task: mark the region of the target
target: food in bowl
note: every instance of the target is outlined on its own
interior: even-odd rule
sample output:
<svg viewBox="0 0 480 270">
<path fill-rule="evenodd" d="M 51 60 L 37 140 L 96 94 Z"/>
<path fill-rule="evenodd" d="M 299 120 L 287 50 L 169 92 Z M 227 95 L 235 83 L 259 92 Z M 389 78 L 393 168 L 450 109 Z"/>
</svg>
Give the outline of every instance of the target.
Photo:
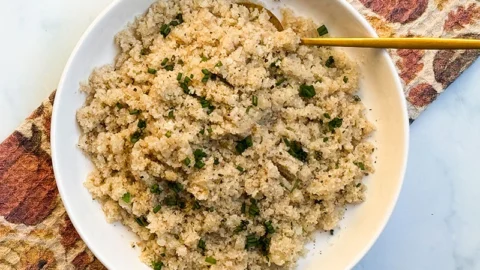
<svg viewBox="0 0 480 270">
<path fill-rule="evenodd" d="M 76 114 L 82 133 L 78 145 L 88 156 L 95 166 L 85 183 L 92 196 L 100 202 L 109 222 L 121 222 L 139 236 L 138 245 L 142 248 L 141 260 L 155 269 L 291 269 L 304 253 L 304 245 L 317 230 L 332 231 L 341 218 L 346 204 L 361 203 L 365 198 L 362 177 L 374 171 L 370 157 L 375 147 L 366 140 L 374 128 L 363 113 L 365 109 L 357 94 L 359 79 L 356 65 L 341 51 L 328 48 L 300 46 L 300 37 L 324 35 L 328 30 L 309 19 L 298 17 L 288 9 L 282 11 L 284 31 L 279 32 L 269 21 L 266 10 L 250 9 L 228 0 L 160 0 L 152 5 L 146 14 L 138 18 L 115 38 L 120 50 L 114 64 L 95 69 L 82 89 L 87 95 L 86 103 Z"/>
</svg>

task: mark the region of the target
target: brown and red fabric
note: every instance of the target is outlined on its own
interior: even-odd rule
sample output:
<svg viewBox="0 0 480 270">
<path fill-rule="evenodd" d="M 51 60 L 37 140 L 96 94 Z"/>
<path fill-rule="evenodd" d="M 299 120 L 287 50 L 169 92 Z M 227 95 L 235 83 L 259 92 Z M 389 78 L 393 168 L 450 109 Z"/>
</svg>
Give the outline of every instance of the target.
<svg viewBox="0 0 480 270">
<path fill-rule="evenodd" d="M 49 145 L 51 115 L 54 98 L 54 92 L 50 98 L 43 102 L 21 126 L 0 145 L 0 269 L 106 269 L 103 265 L 92 255 L 75 230 L 66 213 L 59 196 L 53 174 Z M 367 18 L 381 36 L 386 37 L 400 36 L 463 37 L 480 38 L 480 2 L 473 0 L 347 0 Z M 417 118 L 422 111 L 480 55 L 480 51 L 441 51 L 391 50 L 391 54 L 403 83 L 408 104 L 409 115 L 412 121 Z"/>
</svg>

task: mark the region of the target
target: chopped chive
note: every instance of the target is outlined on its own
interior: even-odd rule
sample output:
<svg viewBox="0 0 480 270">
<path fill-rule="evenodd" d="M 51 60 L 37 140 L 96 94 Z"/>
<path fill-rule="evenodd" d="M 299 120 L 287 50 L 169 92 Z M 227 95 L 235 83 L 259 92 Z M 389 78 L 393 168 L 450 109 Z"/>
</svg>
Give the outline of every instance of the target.
<svg viewBox="0 0 480 270">
<path fill-rule="evenodd" d="M 206 57 L 202 52 L 201 56 L 201 60 L 202 58 L 201 62 L 205 62 L 209 60 L 211 58 Z"/>
<path fill-rule="evenodd" d="M 200 149 L 196 149 L 193 154 L 194 154 L 195 159 L 195 163 L 194 167 L 200 169 L 204 167 L 205 165 L 205 164 L 202 159 L 206 157 L 207 157 L 206 153 L 204 152 Z"/>
<path fill-rule="evenodd" d="M 176 193 L 180 193 L 184 188 L 182 184 L 177 182 L 168 182 L 168 187 L 173 191 Z"/>
<path fill-rule="evenodd" d="M 365 170 L 366 168 L 364 164 L 365 163 L 359 162 L 354 162 L 354 164 L 362 170 Z"/>
<path fill-rule="evenodd" d="M 172 132 L 171 131 L 167 131 L 165 134 L 166 137 L 169 138 L 172 136 Z"/>
<path fill-rule="evenodd" d="M 150 192 L 154 194 L 159 194 L 163 191 L 162 190 L 159 185 L 160 184 L 157 183 L 153 184 L 150 188 Z"/>
<path fill-rule="evenodd" d="M 323 36 L 327 34 L 328 34 L 328 30 L 326 26 L 324 25 L 320 26 L 317 30 L 317 31 L 319 35 L 319 36 Z"/>
<path fill-rule="evenodd" d="M 141 110 L 135 109 L 131 110 L 129 112 L 130 115 L 137 115 L 141 113 Z"/>
<path fill-rule="evenodd" d="M 180 14 L 177 14 L 175 18 L 177 19 L 175 20 L 179 20 L 177 21 L 181 24 L 184 22 L 183 17 L 183 16 L 180 12 Z"/>
<path fill-rule="evenodd" d="M 246 213 L 246 204 L 247 203 L 243 202 L 241 208 L 241 213 Z"/>
<path fill-rule="evenodd" d="M 169 59 L 170 58 L 164 58 L 161 63 L 161 66 L 164 66 L 168 63 Z"/>
<path fill-rule="evenodd" d="M 258 97 L 256 96 L 252 96 L 252 105 L 254 106 L 258 106 Z"/>
<path fill-rule="evenodd" d="M 153 213 L 158 213 L 161 209 L 161 205 L 158 205 L 153 208 Z"/>
<path fill-rule="evenodd" d="M 356 186 L 358 189 L 361 185 L 361 183 L 357 183 Z"/>
<path fill-rule="evenodd" d="M 247 220 L 242 220 L 240 224 L 235 228 L 234 233 L 236 233 L 247 230 L 247 225 L 248 227 L 249 221 Z"/>
<path fill-rule="evenodd" d="M 128 192 L 127 192 L 122 196 L 122 200 L 126 203 L 130 203 L 131 201 L 131 194 Z"/>
<path fill-rule="evenodd" d="M 140 52 L 142 56 L 143 55 L 146 55 L 150 53 L 150 50 L 147 48 L 142 48 Z"/>
<path fill-rule="evenodd" d="M 244 168 L 240 166 L 236 166 L 236 169 L 242 173 L 246 170 Z"/>
<path fill-rule="evenodd" d="M 212 264 L 216 264 L 216 262 L 217 262 L 215 258 L 208 256 L 210 257 L 206 257 L 205 262 Z"/>
<path fill-rule="evenodd" d="M 206 249 L 206 244 L 204 240 L 202 239 L 201 238 L 198 242 L 197 247 L 198 248 L 202 250 L 204 252 Z"/>
<path fill-rule="evenodd" d="M 147 226 L 149 224 L 148 221 L 145 216 L 142 216 L 135 218 L 135 220 L 137 223 L 139 225 L 143 227 Z"/>
<path fill-rule="evenodd" d="M 246 240 L 245 249 L 248 249 L 256 247 L 260 244 L 259 243 L 257 236 L 254 234 L 250 234 L 246 236 Z"/>
<path fill-rule="evenodd" d="M 215 65 L 215 67 L 222 67 L 223 65 L 224 64 L 220 61 L 216 63 L 218 64 Z"/>
<path fill-rule="evenodd" d="M 171 29 L 169 25 L 167 24 L 163 24 L 160 29 L 160 32 L 165 39 L 171 31 Z"/>
<path fill-rule="evenodd" d="M 343 78 L 343 82 L 346 83 L 348 83 L 348 79 L 349 80 L 347 76 L 344 76 Z"/>
<path fill-rule="evenodd" d="M 189 166 L 191 162 L 190 157 L 189 159 L 188 157 L 183 160 L 184 165 L 188 167 Z"/>
<path fill-rule="evenodd" d="M 201 208 L 201 206 L 199 202 L 200 201 L 195 200 L 195 201 L 192 208 L 196 210 Z"/>
<path fill-rule="evenodd" d="M 335 62 L 334 58 L 332 57 L 334 56 L 330 56 L 327 60 L 326 59 L 325 66 L 329 68 L 333 67 L 333 66 Z"/>
<path fill-rule="evenodd" d="M 162 270 L 163 265 L 164 266 L 163 262 L 159 261 L 154 261 L 153 260 L 152 265 L 153 270 Z"/>
<path fill-rule="evenodd" d="M 235 146 L 236 151 L 238 154 L 242 154 L 248 148 L 253 146 L 253 140 L 251 134 L 240 141 L 238 141 L 236 147 Z"/>
<path fill-rule="evenodd" d="M 203 127 L 199 132 L 199 134 L 204 135 L 205 134 L 205 130 Z"/>
<path fill-rule="evenodd" d="M 248 214 L 252 217 L 259 215 L 260 211 L 259 206 L 258 208 L 257 200 L 256 200 L 252 198 L 250 200 L 250 205 L 248 210 Z"/>
<path fill-rule="evenodd" d="M 313 98 L 316 94 L 316 93 L 315 89 L 313 85 L 308 85 L 304 84 L 300 86 L 299 93 L 300 97 L 309 98 Z"/>
<path fill-rule="evenodd" d="M 220 163 L 218 158 L 216 156 L 214 159 L 214 165 L 219 165 L 219 163 Z"/>
<path fill-rule="evenodd" d="M 272 224 L 272 221 L 265 221 L 264 223 L 265 229 L 268 234 L 272 234 L 275 233 L 275 230 Z"/>
<path fill-rule="evenodd" d="M 328 119 L 332 118 L 331 117 L 328 113 L 324 113 L 323 116 Z"/>
<path fill-rule="evenodd" d="M 117 101 L 116 106 L 119 110 L 120 109 L 124 108 L 124 105 L 118 102 Z"/>
<path fill-rule="evenodd" d="M 172 26 L 176 26 L 180 24 L 178 21 L 174 20 L 170 22 L 169 25 Z"/>
<path fill-rule="evenodd" d="M 323 138 L 323 142 L 327 142 L 329 138 L 328 137 L 324 137 L 326 138 Z"/>
<path fill-rule="evenodd" d="M 296 141 L 291 141 L 293 142 L 290 142 L 288 153 L 295 158 L 303 162 L 306 162 L 307 160 L 307 152 L 304 151 L 300 142 Z"/>
<path fill-rule="evenodd" d="M 276 86 L 280 86 L 281 85 L 285 82 L 287 81 L 287 79 L 283 77 L 281 78 L 280 79 L 276 81 Z"/>
<path fill-rule="evenodd" d="M 168 113 L 168 118 L 170 119 L 174 119 L 175 118 L 174 114 L 174 110 L 170 110 Z"/>
<path fill-rule="evenodd" d="M 208 128 L 207 129 L 207 130 L 210 134 L 213 133 L 213 129 L 210 127 Z"/>
<path fill-rule="evenodd" d="M 139 141 L 141 136 L 141 132 L 137 131 L 133 133 L 130 138 L 131 143 L 135 144 L 135 143 Z"/>
<path fill-rule="evenodd" d="M 206 75 L 210 75 L 212 73 L 210 71 L 206 69 L 202 69 L 202 73 Z"/>
<path fill-rule="evenodd" d="M 190 94 L 190 89 L 188 88 L 188 84 L 184 82 L 180 82 L 179 84 L 185 94 Z"/>
<path fill-rule="evenodd" d="M 141 129 L 147 128 L 146 127 L 147 125 L 145 120 L 139 120 L 137 124 L 137 127 Z"/>
<path fill-rule="evenodd" d="M 157 70 L 152 68 L 148 68 L 148 73 L 155 75 L 157 72 Z"/>
<path fill-rule="evenodd" d="M 198 169 L 200 169 L 204 167 L 205 165 L 205 164 L 202 160 L 198 160 L 197 162 L 196 160 L 194 167 Z"/>
<path fill-rule="evenodd" d="M 167 65 L 163 68 L 168 71 L 173 71 L 174 69 L 174 64 L 170 64 L 168 65 Z"/>
<path fill-rule="evenodd" d="M 165 205 L 170 206 L 176 206 L 178 204 L 178 200 L 176 196 L 167 196 L 164 200 Z"/>
<path fill-rule="evenodd" d="M 178 73 L 177 78 L 177 79 L 179 82 L 182 78 L 183 74 L 182 73 Z"/>
</svg>

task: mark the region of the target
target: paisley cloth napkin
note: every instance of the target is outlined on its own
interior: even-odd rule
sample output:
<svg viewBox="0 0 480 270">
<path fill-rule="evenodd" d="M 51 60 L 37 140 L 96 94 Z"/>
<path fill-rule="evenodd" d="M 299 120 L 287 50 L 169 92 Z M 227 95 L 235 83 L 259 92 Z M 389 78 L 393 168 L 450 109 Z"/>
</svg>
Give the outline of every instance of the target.
<svg viewBox="0 0 480 270">
<path fill-rule="evenodd" d="M 56 187 L 50 155 L 50 120 L 54 98 L 54 92 L 47 100 L 43 102 L 21 126 L 0 145 L 0 269 L 106 269 L 103 265 L 92 255 L 73 227 L 64 209 Z M 467 37 L 480 38 L 480 2 L 473 0 L 347 0 L 367 18 L 382 37 L 404 36 Z M 422 111 L 480 55 L 480 51 L 435 51 L 398 50 L 390 52 L 404 85 L 411 121 L 417 118 Z"/>
</svg>

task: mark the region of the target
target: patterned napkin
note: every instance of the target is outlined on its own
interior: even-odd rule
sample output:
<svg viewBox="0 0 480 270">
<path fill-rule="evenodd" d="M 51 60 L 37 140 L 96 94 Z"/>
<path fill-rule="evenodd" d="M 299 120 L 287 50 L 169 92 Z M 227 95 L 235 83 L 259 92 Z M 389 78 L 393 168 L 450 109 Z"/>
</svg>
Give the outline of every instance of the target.
<svg viewBox="0 0 480 270">
<path fill-rule="evenodd" d="M 80 238 L 69 220 L 57 191 L 50 155 L 50 119 L 54 97 L 54 92 L 17 130 L 0 145 L 0 269 L 106 269 L 103 265 L 94 257 Z M 382 37 L 404 36 L 461 37 L 469 37 L 480 38 L 480 3 L 473 0 L 347 0 L 367 18 Z M 480 55 L 480 51 L 435 51 L 397 50 L 390 52 L 404 84 L 409 108 L 409 114 L 412 121 L 452 82 Z"/>
</svg>

